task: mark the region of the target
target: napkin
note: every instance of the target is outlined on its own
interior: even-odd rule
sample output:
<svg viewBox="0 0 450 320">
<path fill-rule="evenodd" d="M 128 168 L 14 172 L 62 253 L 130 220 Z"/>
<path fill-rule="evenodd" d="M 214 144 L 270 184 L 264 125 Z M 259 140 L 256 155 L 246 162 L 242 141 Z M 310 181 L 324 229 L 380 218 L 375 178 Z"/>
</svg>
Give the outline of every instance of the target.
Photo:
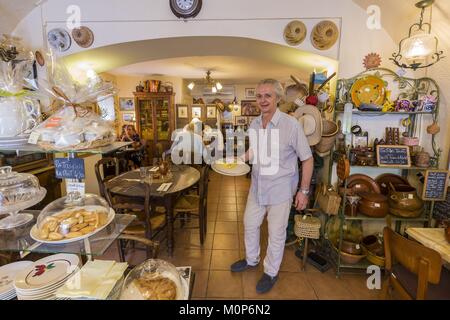
<svg viewBox="0 0 450 320">
<path fill-rule="evenodd" d="M 99 299 L 103 300 L 107 298 L 111 291 L 122 276 L 128 265 L 127 263 L 117 263 L 113 261 L 94 260 L 96 261 L 89 261 L 56 292 L 56 297 L 82 298 L 95 299 Z"/>
</svg>

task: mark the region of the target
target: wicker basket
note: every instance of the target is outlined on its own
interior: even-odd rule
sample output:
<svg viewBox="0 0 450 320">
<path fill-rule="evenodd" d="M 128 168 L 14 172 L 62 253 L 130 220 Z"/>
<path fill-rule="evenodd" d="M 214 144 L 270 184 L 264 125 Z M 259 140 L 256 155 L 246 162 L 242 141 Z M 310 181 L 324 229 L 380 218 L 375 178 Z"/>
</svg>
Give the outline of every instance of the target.
<svg viewBox="0 0 450 320">
<path fill-rule="evenodd" d="M 319 218 L 313 217 L 310 213 L 305 215 L 295 215 L 295 225 L 294 229 L 296 236 L 300 238 L 319 239 L 320 237 L 320 233 L 321 223 Z"/>
</svg>

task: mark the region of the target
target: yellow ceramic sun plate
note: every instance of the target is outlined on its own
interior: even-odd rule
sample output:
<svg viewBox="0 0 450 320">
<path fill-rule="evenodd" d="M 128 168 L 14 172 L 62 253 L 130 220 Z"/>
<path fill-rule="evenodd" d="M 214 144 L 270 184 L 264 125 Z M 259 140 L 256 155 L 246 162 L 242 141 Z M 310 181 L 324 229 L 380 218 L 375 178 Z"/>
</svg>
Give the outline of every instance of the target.
<svg viewBox="0 0 450 320">
<path fill-rule="evenodd" d="M 224 169 L 232 169 L 236 167 L 237 165 L 237 163 L 220 163 L 218 164 L 219 168 Z"/>
<path fill-rule="evenodd" d="M 351 89 L 351 95 L 353 103 L 359 108 L 362 104 L 373 104 L 381 106 L 383 105 L 386 97 L 386 90 L 384 81 L 380 78 L 375 76 L 369 76 L 362 78 L 355 81 Z"/>
</svg>

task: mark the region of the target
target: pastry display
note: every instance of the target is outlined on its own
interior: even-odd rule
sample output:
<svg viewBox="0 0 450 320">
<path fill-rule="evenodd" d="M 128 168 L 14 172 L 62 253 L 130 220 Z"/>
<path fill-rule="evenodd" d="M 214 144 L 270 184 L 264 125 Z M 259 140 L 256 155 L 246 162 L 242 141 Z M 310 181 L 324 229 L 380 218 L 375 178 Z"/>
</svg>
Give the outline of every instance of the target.
<svg viewBox="0 0 450 320">
<path fill-rule="evenodd" d="M 30 234 L 32 238 L 39 242 L 52 243 L 66 243 L 83 239 L 88 237 L 101 230 L 111 223 L 115 216 L 114 211 L 110 209 L 105 200 L 93 194 L 87 194 L 83 196 L 77 193 L 69 193 L 68 196 L 55 200 L 44 208 L 38 217 L 36 225 L 31 229 Z"/>
<path fill-rule="evenodd" d="M 127 276 L 122 289 L 121 300 L 180 300 L 187 299 L 187 294 L 188 290 L 182 279 L 175 266 L 168 262 L 158 259 L 150 259 L 135 267 Z"/>
<path fill-rule="evenodd" d="M 177 295 L 177 288 L 175 284 L 171 279 L 163 277 L 157 274 L 151 275 L 146 275 L 141 278 L 134 280 L 134 284 L 138 289 L 141 294 L 145 300 L 175 300 Z"/>
<path fill-rule="evenodd" d="M 46 217 L 43 222 L 38 226 L 39 236 L 42 240 L 57 240 L 77 238 L 90 233 L 105 225 L 109 214 L 105 212 L 101 206 L 99 210 L 87 210 L 83 208 L 77 208 L 65 211 L 55 215 Z"/>
</svg>

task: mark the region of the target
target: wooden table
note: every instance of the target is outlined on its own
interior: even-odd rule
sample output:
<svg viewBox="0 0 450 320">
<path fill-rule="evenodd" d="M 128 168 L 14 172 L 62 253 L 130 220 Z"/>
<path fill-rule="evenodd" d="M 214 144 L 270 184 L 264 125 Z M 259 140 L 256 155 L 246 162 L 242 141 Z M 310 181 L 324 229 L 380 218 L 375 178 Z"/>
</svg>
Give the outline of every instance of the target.
<svg viewBox="0 0 450 320">
<path fill-rule="evenodd" d="M 419 242 L 425 246 L 434 250 L 438 252 L 441 256 L 444 262 L 450 265 L 450 243 L 447 242 L 444 232 L 446 230 L 443 228 L 409 228 L 405 231 L 410 237 Z"/>
<path fill-rule="evenodd" d="M 162 183 L 152 183 L 151 188 L 151 214 L 153 215 L 156 210 L 156 206 L 164 206 L 166 211 L 167 233 L 167 238 L 168 254 L 173 255 L 174 239 L 173 225 L 174 219 L 173 210 L 173 206 L 179 194 L 195 185 L 200 179 L 200 172 L 195 168 L 184 165 L 176 166 L 172 164 L 171 172 L 173 176 L 171 180 L 172 185 L 167 191 L 163 192 L 156 191 Z M 106 183 L 106 187 L 110 190 L 111 194 L 118 196 L 144 200 L 145 196 L 145 189 L 140 177 L 140 170 L 134 170 L 120 175 L 110 180 Z"/>
</svg>

